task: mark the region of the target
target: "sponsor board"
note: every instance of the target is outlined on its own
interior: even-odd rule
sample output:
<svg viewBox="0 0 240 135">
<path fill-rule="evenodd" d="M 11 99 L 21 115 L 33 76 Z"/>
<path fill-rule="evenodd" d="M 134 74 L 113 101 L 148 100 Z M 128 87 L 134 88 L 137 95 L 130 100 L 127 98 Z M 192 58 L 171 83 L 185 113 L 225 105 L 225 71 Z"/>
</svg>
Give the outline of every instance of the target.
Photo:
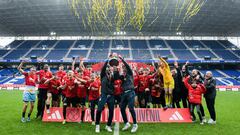
<svg viewBox="0 0 240 135">
<path fill-rule="evenodd" d="M 145 108 L 137 108 L 135 109 L 137 121 L 139 123 L 191 123 L 192 121 L 190 115 L 189 109 L 188 108 L 176 109 L 167 109 L 165 112 L 163 109 Z M 63 109 L 61 108 L 53 107 L 55 108 L 50 108 L 50 112 L 48 115 L 46 111 L 44 111 L 44 115 L 42 121 L 47 122 L 62 122 L 64 118 L 63 117 Z M 79 122 L 81 117 L 81 109 L 79 108 L 67 108 L 66 117 L 66 121 L 69 122 Z M 113 122 L 123 122 L 122 116 L 119 108 L 115 108 L 114 113 Z M 103 110 L 101 118 L 101 122 L 106 123 L 108 119 L 108 110 L 107 108 Z M 85 112 L 84 121 L 87 122 L 91 122 L 91 120 L 90 109 L 86 109 Z M 130 113 L 127 108 L 126 112 L 129 122 L 132 122 L 132 118 Z M 96 111 L 95 109 L 95 113 L 96 115 Z"/>
</svg>

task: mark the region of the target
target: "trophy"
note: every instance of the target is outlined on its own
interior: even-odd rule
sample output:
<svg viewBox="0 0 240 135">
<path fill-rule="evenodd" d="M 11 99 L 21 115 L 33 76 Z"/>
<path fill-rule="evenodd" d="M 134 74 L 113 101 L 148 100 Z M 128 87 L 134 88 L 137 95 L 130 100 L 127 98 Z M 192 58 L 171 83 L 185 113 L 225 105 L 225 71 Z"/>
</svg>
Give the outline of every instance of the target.
<svg viewBox="0 0 240 135">
<path fill-rule="evenodd" d="M 118 56 L 116 53 L 114 53 L 110 55 L 109 64 L 111 66 L 118 66 L 119 65 Z"/>
</svg>

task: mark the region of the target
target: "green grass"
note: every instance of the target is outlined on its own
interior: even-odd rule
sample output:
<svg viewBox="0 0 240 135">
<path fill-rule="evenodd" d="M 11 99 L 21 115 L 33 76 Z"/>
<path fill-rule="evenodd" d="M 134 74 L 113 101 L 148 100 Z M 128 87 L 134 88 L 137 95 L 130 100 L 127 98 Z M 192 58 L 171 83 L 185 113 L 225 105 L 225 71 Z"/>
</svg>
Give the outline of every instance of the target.
<svg viewBox="0 0 240 135">
<path fill-rule="evenodd" d="M 178 123 L 164 124 L 139 124 L 139 131 L 135 134 L 144 135 L 150 134 L 153 135 L 188 135 L 193 134 L 206 135 L 218 135 L 220 134 L 235 135 L 239 134 L 240 120 L 239 112 L 240 108 L 240 92 L 218 92 L 216 101 L 217 121 L 217 125 L 201 125 L 197 122 L 198 123 L 182 124 Z M 70 135 L 76 135 L 74 134 L 83 135 L 81 134 L 87 135 L 94 134 L 95 127 L 88 123 L 81 124 L 75 123 L 67 123 L 65 126 L 60 123 L 44 123 L 39 120 L 34 119 L 29 123 L 22 123 L 20 122 L 22 106 L 22 91 L 0 91 L 0 135 L 16 134 L 21 135 L 21 134 L 28 135 L 32 134 L 37 135 L 65 134 Z M 120 130 L 120 134 L 132 134 L 129 132 L 121 132 Z M 102 130 L 101 134 L 110 134 L 103 130 Z M 205 111 L 208 118 L 209 114 L 206 108 Z M 35 116 L 36 110 L 36 106 L 34 112 L 35 113 L 31 116 Z M 103 129 L 105 125 L 101 125 L 102 129 Z M 120 127 L 124 126 L 121 123 Z M 204 105 L 205 107 L 205 100 Z"/>
</svg>

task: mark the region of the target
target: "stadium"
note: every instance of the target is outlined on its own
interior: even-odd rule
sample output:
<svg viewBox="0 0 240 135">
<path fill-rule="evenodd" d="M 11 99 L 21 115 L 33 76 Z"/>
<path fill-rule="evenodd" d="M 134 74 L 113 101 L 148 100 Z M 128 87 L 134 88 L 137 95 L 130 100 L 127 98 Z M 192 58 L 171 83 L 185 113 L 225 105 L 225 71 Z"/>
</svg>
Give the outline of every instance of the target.
<svg viewBox="0 0 240 135">
<path fill-rule="evenodd" d="M 141 135 L 156 134 L 212 134 L 239 134 L 240 119 L 238 115 L 240 108 L 239 104 L 240 78 L 240 7 L 240 0 L 33 0 L 0 0 L 0 119 L 0 130 L 2 135 L 15 134 L 97 134 L 137 134 Z M 128 123 L 124 118 L 123 108 L 133 128 L 122 132 Z M 209 79 L 214 80 L 213 86 L 214 94 L 210 93 Z M 98 99 L 89 95 L 97 87 Z M 111 104 L 113 108 L 113 119 L 109 126 L 109 120 L 111 116 Z M 100 131 L 96 129 L 100 118 Z M 197 93 L 193 101 L 190 97 Z M 102 103 L 104 96 L 106 96 L 106 102 Z M 27 92 L 33 96 L 26 97 Z M 30 107 L 34 107 L 31 113 L 29 111 Z M 130 97 L 129 93 L 133 93 L 134 97 Z M 115 94 L 118 89 L 120 94 Z M 76 95 L 72 96 L 76 89 Z M 27 100 L 31 97 L 35 100 Z M 92 120 L 96 115 L 96 121 Z M 119 84 L 115 81 L 120 80 Z"/>
</svg>

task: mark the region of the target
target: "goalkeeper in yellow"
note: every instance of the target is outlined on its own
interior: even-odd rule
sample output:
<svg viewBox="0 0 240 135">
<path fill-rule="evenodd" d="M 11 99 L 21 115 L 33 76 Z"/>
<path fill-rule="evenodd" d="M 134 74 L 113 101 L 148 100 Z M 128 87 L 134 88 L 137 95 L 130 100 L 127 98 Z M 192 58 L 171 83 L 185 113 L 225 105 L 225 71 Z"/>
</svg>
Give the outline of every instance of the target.
<svg viewBox="0 0 240 135">
<path fill-rule="evenodd" d="M 160 61 L 159 64 L 159 73 L 162 74 L 163 78 L 164 85 L 165 95 L 166 106 L 164 108 L 165 111 L 169 106 L 171 109 L 172 105 L 173 96 L 172 94 L 174 87 L 174 80 L 171 73 L 170 68 L 168 64 L 163 58 L 159 56 Z"/>
</svg>

